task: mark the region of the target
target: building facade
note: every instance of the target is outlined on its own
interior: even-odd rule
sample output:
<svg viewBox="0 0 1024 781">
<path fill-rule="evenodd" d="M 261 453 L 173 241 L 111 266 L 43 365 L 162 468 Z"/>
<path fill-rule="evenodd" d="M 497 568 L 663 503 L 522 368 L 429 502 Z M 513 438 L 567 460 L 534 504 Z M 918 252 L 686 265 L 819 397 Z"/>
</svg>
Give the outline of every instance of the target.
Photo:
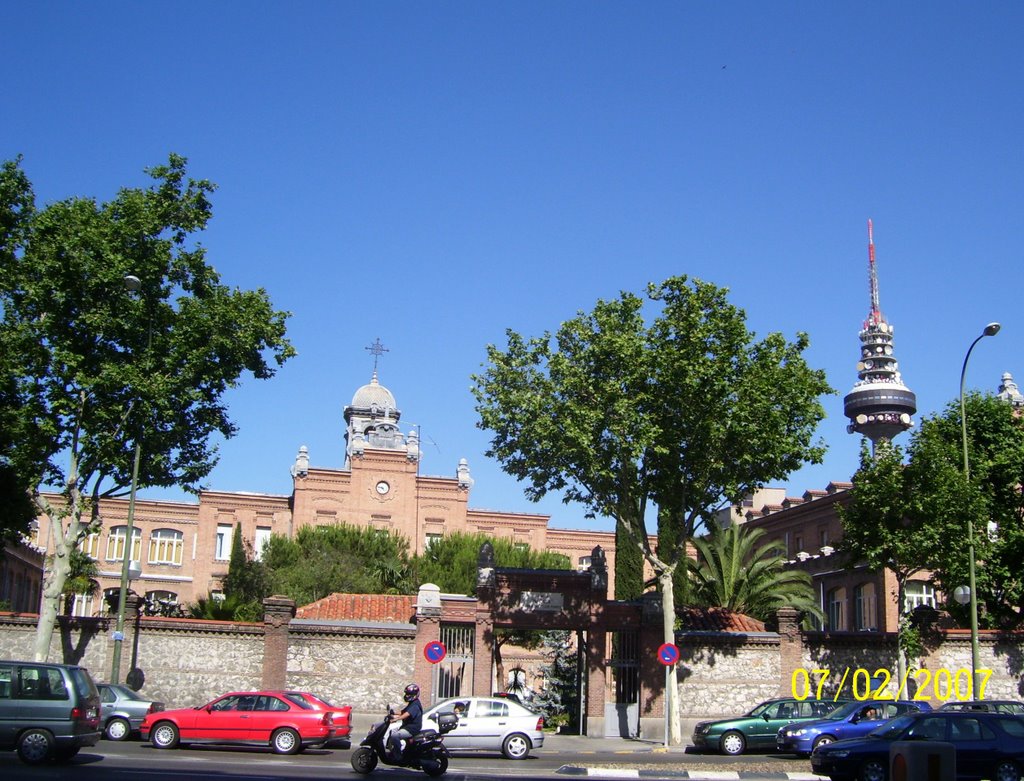
<svg viewBox="0 0 1024 781">
<path fill-rule="evenodd" d="M 402 432 L 399 422 L 401 415 L 392 392 L 380 383 L 375 369 L 370 382 L 359 388 L 344 411 L 346 464 L 341 470 L 312 466 L 307 448 L 301 446 L 291 468 L 292 492 L 288 495 L 203 490 L 195 502 L 136 499 L 131 542 L 127 541 L 128 503 L 124 498 L 101 501 L 102 529 L 86 538 L 80 547 L 98 563 L 98 594 L 74 599 L 73 613 L 84 617 L 107 613 L 113 596 L 118 594 L 124 553 L 141 564 L 141 575 L 130 587 L 153 605 L 184 605 L 219 592 L 228 569 L 234 528 L 240 524 L 243 536 L 257 556 L 271 535 L 293 536 L 302 526 L 344 524 L 385 530 L 407 538 L 411 553 L 421 553 L 435 540 L 455 532 L 476 533 L 566 555 L 575 565 L 585 567 L 595 546 L 604 548 L 614 573 L 614 533 L 550 528 L 548 515 L 475 509 L 469 504 L 473 481 L 466 459 L 459 460 L 451 476 L 420 475 L 420 451 L 417 431 Z M 43 551 L 50 550 L 49 523 L 39 522 L 33 544 Z M 32 610 L 38 610 L 39 591 L 37 584 Z"/>
</svg>

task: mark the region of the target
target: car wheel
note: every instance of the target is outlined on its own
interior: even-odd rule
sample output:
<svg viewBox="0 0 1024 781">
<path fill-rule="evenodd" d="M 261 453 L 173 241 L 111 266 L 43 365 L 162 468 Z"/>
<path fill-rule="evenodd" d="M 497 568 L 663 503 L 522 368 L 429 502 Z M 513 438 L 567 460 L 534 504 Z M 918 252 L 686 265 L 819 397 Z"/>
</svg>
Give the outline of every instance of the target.
<svg viewBox="0 0 1024 781">
<path fill-rule="evenodd" d="M 860 781 L 885 781 L 887 775 L 885 765 L 880 761 L 874 760 L 870 760 L 862 764 L 860 775 Z"/>
<path fill-rule="evenodd" d="M 368 774 L 373 771 L 378 762 L 378 758 L 374 751 L 367 747 L 363 746 L 352 753 L 350 761 L 354 771 L 361 774 Z"/>
<path fill-rule="evenodd" d="M 516 733 L 506 737 L 503 741 L 501 751 L 506 758 L 516 760 L 524 759 L 528 756 L 531 746 L 530 739 L 525 735 L 520 733 Z"/>
<path fill-rule="evenodd" d="M 48 731 L 40 729 L 29 729 L 20 736 L 17 746 L 17 752 L 20 759 L 26 764 L 35 765 L 47 761 L 51 756 L 54 743 L 53 737 Z"/>
<path fill-rule="evenodd" d="M 421 761 L 421 765 L 424 772 L 427 776 L 436 777 L 443 775 L 448 770 L 448 757 L 442 754 L 430 760 L 425 760 Z"/>
<path fill-rule="evenodd" d="M 1021 773 L 1016 763 L 1009 761 L 1001 761 L 995 767 L 992 773 L 992 777 L 993 781 L 1020 781 L 1021 777 Z"/>
<path fill-rule="evenodd" d="M 290 728 L 282 728 L 275 731 L 271 737 L 271 746 L 276 754 L 293 754 L 297 752 L 301 746 L 301 744 L 298 733 L 294 730 Z"/>
<path fill-rule="evenodd" d="M 164 749 L 171 749 L 177 747 L 179 740 L 179 732 L 177 728 L 173 723 L 164 721 L 155 725 L 151 731 L 150 736 L 151 743 L 157 748 Z"/>
<path fill-rule="evenodd" d="M 116 741 L 123 741 L 129 737 L 131 730 L 130 725 L 128 721 L 119 717 L 115 717 L 108 722 L 105 728 L 104 734 L 108 739 Z"/>
<path fill-rule="evenodd" d="M 728 731 L 721 737 L 721 749 L 722 753 L 730 755 L 740 755 L 745 751 L 746 745 L 744 736 L 739 731 Z"/>
<path fill-rule="evenodd" d="M 69 761 L 80 752 L 80 746 L 71 746 L 73 747 L 56 748 L 54 754 L 54 758 L 57 762 L 61 763 Z"/>
<path fill-rule="evenodd" d="M 829 744 L 835 741 L 835 737 L 828 735 L 822 735 L 815 740 L 813 744 L 813 748 L 815 749 L 821 746 Z"/>
</svg>

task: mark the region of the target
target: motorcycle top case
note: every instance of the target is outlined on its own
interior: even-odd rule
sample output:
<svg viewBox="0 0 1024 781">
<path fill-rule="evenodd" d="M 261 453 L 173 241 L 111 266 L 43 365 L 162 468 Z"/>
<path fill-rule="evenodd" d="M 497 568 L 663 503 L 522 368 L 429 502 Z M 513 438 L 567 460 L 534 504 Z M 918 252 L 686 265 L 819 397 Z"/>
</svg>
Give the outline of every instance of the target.
<svg viewBox="0 0 1024 781">
<path fill-rule="evenodd" d="M 439 731 L 443 734 L 454 730 L 458 724 L 458 717 L 453 713 L 442 713 L 438 719 Z"/>
</svg>

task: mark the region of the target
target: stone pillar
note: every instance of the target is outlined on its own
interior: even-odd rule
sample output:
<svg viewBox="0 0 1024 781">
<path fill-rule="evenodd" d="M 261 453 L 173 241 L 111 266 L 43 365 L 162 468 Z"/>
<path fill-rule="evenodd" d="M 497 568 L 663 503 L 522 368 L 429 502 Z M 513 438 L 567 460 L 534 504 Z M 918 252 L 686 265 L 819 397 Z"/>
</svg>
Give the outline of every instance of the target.
<svg viewBox="0 0 1024 781">
<path fill-rule="evenodd" d="M 778 692 L 778 696 L 787 697 L 792 696 L 793 686 L 793 677 L 796 670 L 804 667 L 804 651 L 803 636 L 799 626 L 800 616 L 800 611 L 791 607 L 784 607 L 777 610 L 778 631 L 780 638 L 780 678 Z"/>
<path fill-rule="evenodd" d="M 287 662 L 289 639 L 289 623 L 296 613 L 296 602 L 286 597 L 277 595 L 263 599 L 264 615 L 264 653 L 262 683 L 263 689 L 287 689 Z"/>
</svg>

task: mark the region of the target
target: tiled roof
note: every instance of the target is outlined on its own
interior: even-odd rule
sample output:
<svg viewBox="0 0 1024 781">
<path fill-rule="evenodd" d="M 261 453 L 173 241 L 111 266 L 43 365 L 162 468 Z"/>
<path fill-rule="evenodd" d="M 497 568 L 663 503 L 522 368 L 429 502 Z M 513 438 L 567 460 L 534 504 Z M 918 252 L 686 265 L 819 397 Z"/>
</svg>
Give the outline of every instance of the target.
<svg viewBox="0 0 1024 781">
<path fill-rule="evenodd" d="M 311 604 L 297 608 L 296 618 L 332 621 L 360 621 L 390 623 L 412 623 L 416 612 L 415 604 L 417 597 L 413 595 L 376 595 L 336 593 Z"/>
<path fill-rule="evenodd" d="M 714 631 L 743 633 L 748 632 L 765 632 L 765 626 L 762 621 L 721 607 L 706 608 L 696 607 L 684 607 L 676 610 L 683 631 Z"/>
</svg>

